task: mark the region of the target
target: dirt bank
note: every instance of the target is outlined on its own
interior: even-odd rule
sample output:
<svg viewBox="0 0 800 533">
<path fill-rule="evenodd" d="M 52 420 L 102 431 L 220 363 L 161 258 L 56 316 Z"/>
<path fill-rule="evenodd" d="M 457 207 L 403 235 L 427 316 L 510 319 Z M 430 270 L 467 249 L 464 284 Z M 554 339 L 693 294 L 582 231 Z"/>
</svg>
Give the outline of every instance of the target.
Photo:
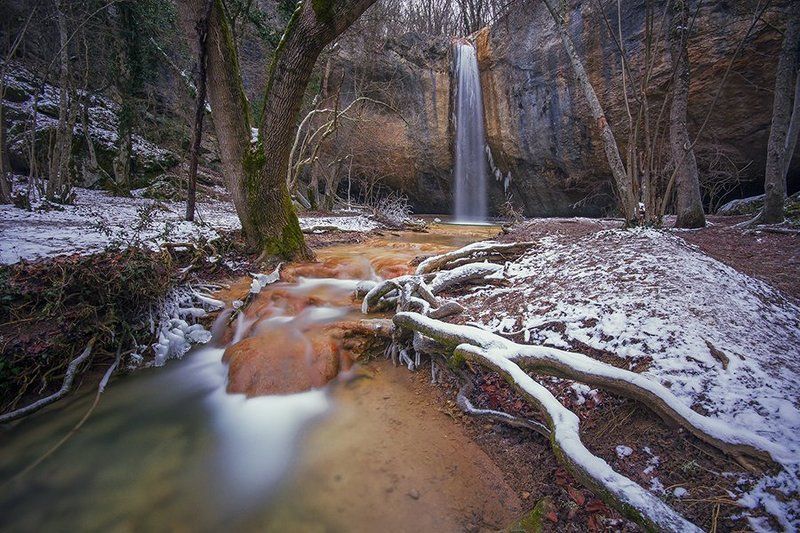
<svg viewBox="0 0 800 533">
<path fill-rule="evenodd" d="M 248 528 L 264 531 L 456 531 L 502 528 L 512 522 L 524 509 L 524 504 L 503 472 L 482 448 L 473 441 L 467 430 L 441 401 L 435 385 L 429 384 L 430 376 L 422 372 L 413 373 L 380 359 L 359 370 L 360 374 L 336 386 L 332 393 L 336 410 L 306 438 L 298 462 L 299 470 L 283 494 L 259 523 L 248 524 Z"/>
</svg>

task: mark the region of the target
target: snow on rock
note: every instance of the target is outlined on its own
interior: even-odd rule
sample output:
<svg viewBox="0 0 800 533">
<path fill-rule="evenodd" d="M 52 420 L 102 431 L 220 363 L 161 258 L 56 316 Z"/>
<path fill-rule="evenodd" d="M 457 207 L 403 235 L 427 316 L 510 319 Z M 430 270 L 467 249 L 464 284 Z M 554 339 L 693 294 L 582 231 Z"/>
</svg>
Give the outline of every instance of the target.
<svg viewBox="0 0 800 533">
<path fill-rule="evenodd" d="M 788 470 L 764 479 L 742 502 L 749 507 L 763 506 L 785 524 L 800 525 L 800 465 L 800 357 L 800 307 L 777 290 L 711 258 L 668 232 L 652 230 L 608 230 L 574 239 L 547 236 L 521 258 L 505 266 L 510 288 L 480 288 L 460 298 L 463 307 L 473 310 L 470 319 L 494 330 L 503 319 L 495 317 L 495 309 L 502 307 L 506 315 L 518 317 L 514 327 L 525 331 L 525 338 L 537 338 L 546 331 L 546 341 L 554 346 L 576 342 L 627 359 L 631 368 L 645 369 L 644 377 L 663 384 L 686 405 L 735 426 L 747 428 L 790 451 L 781 461 Z M 770 489 L 787 494 L 788 498 L 775 498 Z M 552 323 L 564 325 L 552 332 Z"/>
<path fill-rule="evenodd" d="M 301 229 L 311 232 L 318 231 L 323 231 L 332 227 L 341 231 L 360 232 L 367 232 L 381 227 L 380 223 L 365 215 L 361 214 L 353 216 L 337 216 L 315 217 L 300 217 L 300 223 Z"/>
</svg>

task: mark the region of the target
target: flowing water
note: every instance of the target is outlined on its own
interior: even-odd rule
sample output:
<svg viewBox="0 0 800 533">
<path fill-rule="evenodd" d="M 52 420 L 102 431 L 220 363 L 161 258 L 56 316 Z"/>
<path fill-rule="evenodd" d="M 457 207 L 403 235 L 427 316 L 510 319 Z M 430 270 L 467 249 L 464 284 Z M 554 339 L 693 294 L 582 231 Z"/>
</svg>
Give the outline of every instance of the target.
<svg viewBox="0 0 800 533">
<path fill-rule="evenodd" d="M 457 222 L 484 222 L 487 216 L 487 179 L 488 175 L 482 96 L 476 50 L 472 44 L 461 41 L 455 44 L 456 108 L 455 170 L 454 168 L 455 196 L 454 214 Z"/>
<path fill-rule="evenodd" d="M 491 236 L 497 231 L 490 227 L 438 226 L 431 233 L 376 237 L 362 245 L 333 246 L 319 253 L 320 264 L 293 265 L 285 270 L 287 280 L 266 288 L 232 327 L 226 328 L 227 314 L 220 315 L 211 344 L 193 350 L 180 361 L 171 361 L 165 368 L 146 370 L 112 382 L 88 422 L 47 460 L 18 478 L 14 477 L 59 441 L 89 409 L 95 390 L 88 385 L 80 393 L 0 432 L 0 531 L 389 531 L 459 529 L 476 524 L 499 527 L 511 520 L 519 502 L 489 458 L 463 433 L 463 428 L 442 412 L 431 393 L 423 388 L 428 379 L 382 360 L 350 369 L 352 362 L 344 356 L 334 362 L 346 377 L 308 391 L 252 397 L 228 391 L 238 386 L 250 396 L 276 384 L 257 376 L 261 363 L 285 356 L 300 346 L 299 357 L 303 361 L 331 349 L 332 339 L 320 343 L 317 335 L 322 327 L 357 315 L 357 303 L 350 298 L 355 279 L 391 276 L 410 270 L 409 261 L 415 256 L 440 252 Z M 228 301 L 245 293 L 250 280 L 240 280 L 218 296 Z M 251 371 L 250 378 L 234 384 L 236 361 L 246 361 L 238 367 L 239 378 Z M 250 343 L 244 357 L 235 347 Z"/>
</svg>

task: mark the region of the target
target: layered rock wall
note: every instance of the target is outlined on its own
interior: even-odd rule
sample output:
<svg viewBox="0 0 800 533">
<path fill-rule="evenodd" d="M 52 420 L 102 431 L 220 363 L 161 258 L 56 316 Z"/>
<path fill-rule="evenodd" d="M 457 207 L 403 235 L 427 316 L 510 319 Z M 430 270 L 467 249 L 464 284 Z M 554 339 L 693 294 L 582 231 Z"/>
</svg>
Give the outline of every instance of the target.
<svg viewBox="0 0 800 533">
<path fill-rule="evenodd" d="M 573 73 L 549 13 L 541 2 L 518 2 L 510 14 L 472 36 L 479 53 L 487 135 L 500 180 L 491 180 L 490 201 L 495 213 L 506 198 L 502 181 L 511 173 L 509 189 L 515 203 L 529 216 L 598 215 L 613 212 L 614 199 L 609 172 L 598 131 L 594 126 L 584 97 L 575 84 Z M 376 110 L 373 134 L 359 137 L 360 162 L 387 185 L 407 194 L 418 211 L 443 212 L 451 209 L 452 138 L 450 90 L 450 39 L 432 39 L 410 34 L 392 40 L 372 56 L 361 55 L 341 58 L 339 64 L 353 99 L 359 86 L 383 87 L 374 93 L 400 109 L 409 124 L 388 112 Z M 774 71 L 782 36 L 784 2 L 777 2 L 767 11 L 743 46 L 695 150 L 703 176 L 738 174 L 745 183 L 733 192 L 746 195 L 760 192 L 770 122 Z M 689 44 L 692 78 L 689 107 L 689 128 L 692 136 L 699 130 L 734 51 L 750 25 L 755 6 L 739 1 L 702 3 Z M 624 153 L 628 129 L 618 48 L 609 28 L 617 28 L 616 3 L 609 3 L 603 14 L 596 3 L 571 0 L 566 7 L 567 25 Z M 645 0 L 623 0 L 621 23 L 631 71 L 637 79 L 644 68 L 646 8 Z M 655 55 L 648 97 L 654 121 L 669 86 L 671 63 L 660 36 L 661 52 Z M 800 157 L 796 157 L 789 178 L 790 193 L 800 187 Z M 664 35 L 660 30 L 664 2 L 654 2 L 655 35 Z"/>
</svg>

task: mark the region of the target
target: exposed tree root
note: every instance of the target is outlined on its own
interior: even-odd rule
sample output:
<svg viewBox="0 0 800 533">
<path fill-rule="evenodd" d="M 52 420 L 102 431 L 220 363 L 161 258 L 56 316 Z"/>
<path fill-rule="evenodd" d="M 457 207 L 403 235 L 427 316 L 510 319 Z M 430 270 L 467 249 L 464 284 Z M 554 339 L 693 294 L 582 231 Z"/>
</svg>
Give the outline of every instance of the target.
<svg viewBox="0 0 800 533">
<path fill-rule="evenodd" d="M 745 456 L 786 464 L 792 460 L 787 450 L 754 433 L 693 411 L 664 386 L 639 374 L 615 367 L 581 354 L 541 346 L 521 345 L 476 327 L 449 324 L 438 320 L 446 306 L 452 306 L 454 313 L 462 311 L 456 302 L 441 302 L 436 294 L 469 281 L 498 279 L 503 267 L 490 262 L 520 256 L 531 243 L 502 244 L 490 242 L 474 244 L 456 251 L 427 259 L 420 264 L 415 275 L 400 277 L 369 286 L 361 307 L 365 313 L 393 307 L 398 311 L 394 318 L 393 342 L 387 349 L 387 355 L 412 369 L 419 367 L 421 353 L 441 355 L 452 365 L 468 361 L 499 373 L 532 405 L 539 409 L 547 421 L 547 429 L 501 412 L 477 409 L 471 404 L 464 389 L 458 395 L 459 406 L 469 415 L 489 417 L 499 422 L 526 427 L 549 437 L 556 456 L 585 485 L 621 511 L 648 528 L 671 531 L 699 531 L 696 527 L 653 494 L 611 468 L 609 464 L 589 451 L 580 440 L 578 417 L 559 402 L 550 391 L 532 378 L 527 371 L 562 377 L 605 389 L 640 402 L 667 420 L 684 428 L 697 437 L 746 464 Z"/>
<path fill-rule="evenodd" d="M 7 423 L 27 416 L 60 399 L 70 392 L 75 376 L 80 365 L 90 358 L 96 337 L 92 337 L 87 344 L 83 352 L 69 363 L 62 386 L 58 391 L 51 395 L 40 399 L 26 406 L 7 413 L 0 416 L 0 423 Z"/>
<path fill-rule="evenodd" d="M 535 244 L 531 242 L 501 243 L 493 241 L 482 241 L 467 246 L 457 250 L 426 259 L 418 265 L 416 274 L 421 275 L 443 270 L 450 270 L 456 267 L 471 263 L 482 262 L 502 262 L 514 260 Z"/>
<path fill-rule="evenodd" d="M 78 431 L 93 413 L 99 402 L 100 398 L 113 374 L 119 366 L 121 359 L 121 344 L 117 351 L 115 360 L 105 373 L 99 384 L 93 401 L 88 410 L 75 426 L 60 440 L 39 458 L 13 477 L 10 481 L 14 481 L 22 477 L 44 461 L 54 453 Z"/>
<path fill-rule="evenodd" d="M 536 421 L 511 415 L 501 411 L 477 408 L 473 405 L 468 396 L 472 391 L 473 387 L 471 382 L 468 379 L 457 394 L 457 404 L 465 414 L 469 416 L 491 420 L 506 425 L 519 428 L 529 429 L 549 439 L 551 433 L 547 426 Z"/>
<path fill-rule="evenodd" d="M 788 451 L 747 430 L 732 427 L 718 420 L 700 415 L 687 407 L 666 388 L 638 374 L 611 366 L 581 354 L 537 346 L 519 345 L 499 336 L 473 327 L 449 324 L 412 312 L 400 312 L 394 318 L 397 339 L 411 335 L 426 337 L 440 346 L 436 353 L 450 353 L 450 362 L 469 361 L 495 371 L 504 376 L 514 388 L 546 416 L 551 433 L 550 440 L 557 457 L 569 468 L 582 483 L 604 497 L 608 502 L 647 527 L 672 531 L 686 531 L 697 529 L 650 492 L 615 471 L 602 459 L 591 454 L 580 441 L 578 417 L 562 405 L 549 391 L 530 377 L 525 370 L 531 370 L 567 378 L 607 389 L 639 401 L 666 418 L 682 426 L 699 438 L 734 456 L 746 455 L 774 460 L 779 463 L 790 459 Z M 423 346 L 418 341 L 414 347 Z"/>
</svg>

